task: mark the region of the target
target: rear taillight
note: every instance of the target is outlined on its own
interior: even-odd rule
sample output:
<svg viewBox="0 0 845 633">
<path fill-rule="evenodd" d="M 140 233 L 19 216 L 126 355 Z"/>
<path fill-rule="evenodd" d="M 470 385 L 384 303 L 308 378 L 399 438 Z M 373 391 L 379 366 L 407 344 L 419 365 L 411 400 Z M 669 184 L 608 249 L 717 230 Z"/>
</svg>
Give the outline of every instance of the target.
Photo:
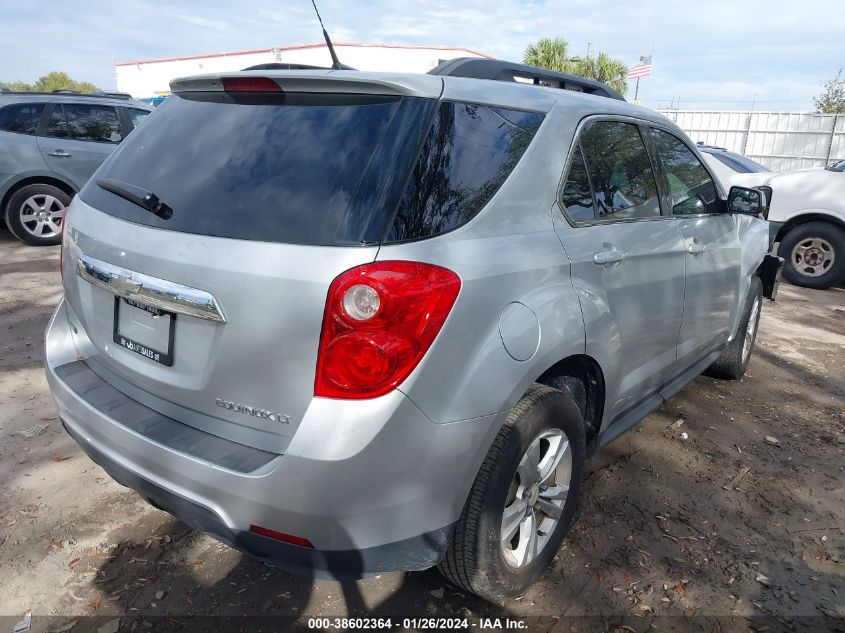
<svg viewBox="0 0 845 633">
<path fill-rule="evenodd" d="M 283 92 L 280 85 L 268 77 L 231 77 L 222 79 L 223 91 L 230 92 Z"/>
<path fill-rule="evenodd" d="M 403 261 L 387 261 L 362 265 L 344 272 L 333 281 L 329 289 L 321 336 L 315 384 L 315 396 L 345 399 L 361 399 L 377 397 L 391 391 L 411 373 L 425 354 L 441 329 L 459 293 L 461 281 L 455 273 L 445 268 L 423 263 Z"/>
</svg>

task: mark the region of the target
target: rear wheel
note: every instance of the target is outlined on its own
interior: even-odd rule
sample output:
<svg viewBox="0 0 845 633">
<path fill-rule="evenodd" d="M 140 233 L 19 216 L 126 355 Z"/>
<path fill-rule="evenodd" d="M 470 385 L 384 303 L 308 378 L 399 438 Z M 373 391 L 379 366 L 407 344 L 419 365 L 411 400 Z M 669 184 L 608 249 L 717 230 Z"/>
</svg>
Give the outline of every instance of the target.
<svg viewBox="0 0 845 633">
<path fill-rule="evenodd" d="M 466 590 L 493 602 L 500 603 L 525 591 L 543 572 L 556 553 L 571 524 L 580 492 L 585 455 L 585 436 L 580 412 L 572 400 L 559 390 L 536 384 L 521 399 L 498 434 L 477 476 L 445 557 L 439 568 L 446 578 Z"/>
<path fill-rule="evenodd" d="M 797 226 L 788 232 L 781 242 L 779 253 L 785 259 L 783 275 L 790 283 L 800 286 L 818 289 L 825 289 L 842 281 L 845 277 L 845 231 L 829 222 L 811 222 Z"/>
<path fill-rule="evenodd" d="M 715 378 L 734 380 L 743 376 L 747 368 L 756 338 L 762 306 L 762 283 L 759 277 L 753 276 L 738 333 L 734 339 L 726 345 L 718 359 L 706 370 L 705 374 Z"/>
<path fill-rule="evenodd" d="M 6 209 L 6 223 L 10 231 L 20 240 L 28 244 L 37 246 L 56 245 L 61 242 L 61 225 L 64 212 L 70 201 L 70 196 L 55 186 L 44 184 L 34 184 L 23 187 L 12 195 Z"/>
</svg>

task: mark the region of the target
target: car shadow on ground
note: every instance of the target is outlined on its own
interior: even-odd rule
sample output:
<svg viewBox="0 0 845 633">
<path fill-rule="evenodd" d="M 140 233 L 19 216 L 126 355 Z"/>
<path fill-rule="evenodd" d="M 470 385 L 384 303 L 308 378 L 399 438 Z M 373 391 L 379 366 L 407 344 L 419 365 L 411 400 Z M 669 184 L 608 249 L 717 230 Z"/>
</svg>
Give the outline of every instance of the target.
<svg viewBox="0 0 845 633">
<path fill-rule="evenodd" d="M 89 622 L 92 631 L 117 614 L 130 630 L 162 630 L 237 631 L 313 629 L 311 618 L 392 618 L 395 627 L 405 618 L 516 617 L 507 607 L 490 604 L 453 587 L 434 569 L 421 572 L 387 574 L 362 580 L 330 581 L 294 574 L 268 565 L 252 557 L 212 541 L 169 515 L 157 513 L 158 526 L 143 537 L 122 539 L 101 564 L 92 582 L 105 597 L 98 607 L 103 614 Z M 196 560 L 198 551 L 206 552 Z M 74 631 L 87 631 L 84 626 Z"/>
</svg>

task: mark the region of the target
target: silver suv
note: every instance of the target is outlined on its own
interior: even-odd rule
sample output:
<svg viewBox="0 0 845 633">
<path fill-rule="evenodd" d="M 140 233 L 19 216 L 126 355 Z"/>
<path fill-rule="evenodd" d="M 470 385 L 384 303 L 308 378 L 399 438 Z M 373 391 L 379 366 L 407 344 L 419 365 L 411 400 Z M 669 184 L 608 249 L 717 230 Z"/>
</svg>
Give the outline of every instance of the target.
<svg viewBox="0 0 845 633">
<path fill-rule="evenodd" d="M 63 91 L 52 93 L 0 93 L 0 219 L 4 219 L 11 232 L 20 240 L 31 245 L 60 244 L 63 212 L 70 200 L 112 151 L 153 109 L 146 104 L 132 100 L 123 93 L 97 93 L 89 95 Z"/>
<path fill-rule="evenodd" d="M 735 187 L 727 199 L 688 137 L 663 116 L 627 103 L 603 85 L 500 61 L 450 63 L 428 75 L 322 71 L 255 71 L 174 80 L 172 97 L 107 160 L 72 203 L 66 221 L 62 261 L 65 295 L 47 330 L 47 376 L 67 431 L 113 478 L 194 527 L 273 564 L 310 574 L 346 577 L 438 566 L 452 582 L 498 602 L 523 591 L 553 558 L 573 519 L 586 458 L 638 422 L 704 370 L 729 379 L 743 375 L 753 347 L 763 296 L 775 297 L 779 260 L 768 257 L 764 194 Z"/>
</svg>

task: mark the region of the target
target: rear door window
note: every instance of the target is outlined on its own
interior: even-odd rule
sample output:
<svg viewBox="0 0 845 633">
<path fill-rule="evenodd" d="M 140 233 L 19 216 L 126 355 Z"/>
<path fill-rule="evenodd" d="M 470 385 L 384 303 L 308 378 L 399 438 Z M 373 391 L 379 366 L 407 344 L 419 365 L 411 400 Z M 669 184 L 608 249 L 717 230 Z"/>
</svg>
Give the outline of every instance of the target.
<svg viewBox="0 0 845 633">
<path fill-rule="evenodd" d="M 575 222 L 583 222 L 595 220 L 595 207 L 588 174 L 579 142 L 576 147 L 568 175 L 561 193 L 561 202 L 571 219 Z"/>
<path fill-rule="evenodd" d="M 122 139 L 122 135 L 116 109 L 110 106 L 91 104 L 83 104 L 55 103 L 46 132 L 47 136 L 85 141 L 90 141 L 108 143 L 119 143 Z"/>
<path fill-rule="evenodd" d="M 620 121 L 596 121 L 588 124 L 581 135 L 580 142 L 595 197 L 598 221 L 608 221 L 660 217 L 661 213 L 655 175 L 648 152 L 636 124 Z"/>
<path fill-rule="evenodd" d="M 0 131 L 5 131 L 31 135 L 35 134 L 45 107 L 45 103 L 16 103 L 0 108 Z"/>
<path fill-rule="evenodd" d="M 543 114 L 466 103 L 444 102 L 440 107 L 423 145 L 421 153 L 400 203 L 386 241 L 399 241 L 424 238 L 450 231 L 466 223 L 486 205 L 510 174 L 534 137 L 543 119 Z"/>
</svg>

